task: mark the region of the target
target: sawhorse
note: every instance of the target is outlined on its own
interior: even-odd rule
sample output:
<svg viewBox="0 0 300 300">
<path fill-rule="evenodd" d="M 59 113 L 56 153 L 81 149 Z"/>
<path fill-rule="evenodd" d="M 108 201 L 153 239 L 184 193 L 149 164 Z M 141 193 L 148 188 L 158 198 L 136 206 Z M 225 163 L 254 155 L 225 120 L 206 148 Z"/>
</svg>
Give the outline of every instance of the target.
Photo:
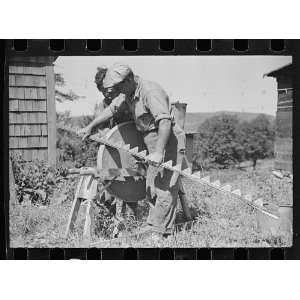
<svg viewBox="0 0 300 300">
<path fill-rule="evenodd" d="M 112 180 L 107 183 L 101 187 L 99 191 L 98 190 L 98 180 L 92 175 L 81 175 L 76 190 L 74 198 L 65 233 L 65 237 L 68 237 L 70 233 L 74 230 L 74 226 L 76 221 L 81 204 L 85 204 L 86 208 L 84 225 L 83 236 L 83 244 L 88 247 L 90 243 L 91 239 L 92 228 L 94 228 L 94 213 L 95 207 L 94 201 L 98 192 L 100 195 L 101 195 L 112 182 Z M 188 205 L 188 201 L 182 183 L 180 175 L 178 179 L 179 189 L 178 194 L 182 208 L 184 214 L 187 221 L 193 220 Z"/>
<path fill-rule="evenodd" d="M 95 203 L 93 202 L 96 197 L 97 193 L 101 193 L 112 183 L 110 182 L 102 186 L 98 192 L 98 180 L 94 176 L 90 175 L 84 175 L 80 177 L 79 182 L 77 186 L 74 198 L 65 233 L 65 237 L 68 237 L 70 233 L 74 230 L 74 226 L 76 221 L 81 204 L 85 204 L 86 206 L 85 218 L 83 236 L 83 243 L 88 246 L 90 244 L 91 236 L 91 231 L 93 227 Z"/>
</svg>

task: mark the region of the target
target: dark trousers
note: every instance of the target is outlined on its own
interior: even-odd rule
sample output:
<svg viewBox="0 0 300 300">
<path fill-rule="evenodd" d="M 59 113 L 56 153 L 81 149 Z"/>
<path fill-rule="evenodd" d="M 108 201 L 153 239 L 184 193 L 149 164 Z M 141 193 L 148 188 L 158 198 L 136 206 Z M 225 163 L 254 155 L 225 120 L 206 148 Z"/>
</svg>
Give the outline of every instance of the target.
<svg viewBox="0 0 300 300">
<path fill-rule="evenodd" d="M 146 185 L 147 199 L 154 204 L 154 207 L 150 208 L 149 215 L 147 219 L 147 224 L 155 231 L 166 233 L 170 232 L 175 221 L 178 193 L 179 189 L 178 178 L 178 173 L 165 169 L 159 170 L 157 167 L 149 166 L 147 172 Z M 185 132 L 177 125 L 173 125 L 165 150 L 164 162 L 172 161 L 174 165 L 185 163 L 184 157 L 185 143 Z M 148 149 L 149 153 L 155 152 L 158 135 L 157 131 L 153 131 L 144 135 L 144 141 Z"/>
</svg>

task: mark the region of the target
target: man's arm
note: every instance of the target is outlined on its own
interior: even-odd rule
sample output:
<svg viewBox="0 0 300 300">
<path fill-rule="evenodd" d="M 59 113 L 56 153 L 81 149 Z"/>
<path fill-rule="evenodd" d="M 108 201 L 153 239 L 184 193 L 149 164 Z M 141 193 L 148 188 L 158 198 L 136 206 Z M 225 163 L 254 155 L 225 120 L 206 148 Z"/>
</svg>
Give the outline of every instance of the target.
<svg viewBox="0 0 300 300">
<path fill-rule="evenodd" d="M 120 95 L 120 96 L 114 99 L 111 104 L 107 107 L 88 125 L 84 128 L 78 131 L 78 135 L 83 135 L 83 140 L 88 137 L 91 133 L 94 127 L 103 123 L 110 119 L 118 110 L 122 110 L 125 102 L 125 99 L 124 95 Z"/>
<path fill-rule="evenodd" d="M 172 120 L 169 109 L 169 104 L 167 94 L 162 90 L 153 90 L 148 92 L 147 96 L 146 101 L 147 106 L 154 118 L 155 122 L 158 126 L 158 138 L 156 146 L 156 151 L 149 158 L 154 161 L 158 163 L 158 164 L 162 162 L 165 148 L 169 138 L 171 130 Z"/>
<path fill-rule="evenodd" d="M 113 115 L 112 110 L 108 107 L 101 112 L 100 113 L 88 126 L 89 127 L 92 129 L 93 128 L 98 125 L 99 125 L 104 122 L 110 119 Z"/>
</svg>

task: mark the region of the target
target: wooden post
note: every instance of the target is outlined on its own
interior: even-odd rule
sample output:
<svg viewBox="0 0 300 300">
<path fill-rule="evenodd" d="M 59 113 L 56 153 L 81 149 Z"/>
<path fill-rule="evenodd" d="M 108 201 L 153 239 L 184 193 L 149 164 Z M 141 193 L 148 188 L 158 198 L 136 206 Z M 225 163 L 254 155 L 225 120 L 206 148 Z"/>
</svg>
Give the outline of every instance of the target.
<svg viewBox="0 0 300 300">
<path fill-rule="evenodd" d="M 86 209 L 86 213 L 84 226 L 83 237 L 83 243 L 85 246 L 89 246 L 91 238 L 92 230 L 94 227 L 94 214 L 93 199 L 89 199 L 87 200 Z"/>
<path fill-rule="evenodd" d="M 93 178 L 91 183 L 88 188 L 87 193 L 87 203 L 85 221 L 83 235 L 83 239 L 85 246 L 89 246 L 90 243 L 92 230 L 94 226 L 94 213 L 93 200 L 95 199 L 97 192 L 98 181 L 97 180 Z"/>
<path fill-rule="evenodd" d="M 55 88 L 54 69 L 53 65 L 52 65 L 44 67 L 46 68 L 46 74 L 47 96 L 47 112 L 48 134 L 48 161 L 51 166 L 55 166 L 56 164 L 56 118 L 55 95 Z"/>
</svg>

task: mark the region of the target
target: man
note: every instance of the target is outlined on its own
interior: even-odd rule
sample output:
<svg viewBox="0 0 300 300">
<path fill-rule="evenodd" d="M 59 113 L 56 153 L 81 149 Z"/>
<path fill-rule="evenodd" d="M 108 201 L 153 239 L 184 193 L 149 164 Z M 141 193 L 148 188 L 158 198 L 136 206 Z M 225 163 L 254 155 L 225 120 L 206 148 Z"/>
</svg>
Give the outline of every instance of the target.
<svg viewBox="0 0 300 300">
<path fill-rule="evenodd" d="M 111 203 L 115 203 L 115 213 L 118 217 L 118 219 L 122 219 L 124 216 L 129 217 L 136 217 L 137 213 L 137 203 L 131 202 L 126 203 L 120 199 L 116 199 L 106 192 L 103 193 L 106 200 L 110 200 Z M 107 131 L 115 126 L 124 122 L 132 121 L 132 117 L 127 106 L 126 109 L 115 114 L 113 116 L 110 120 L 103 123 L 96 127 L 101 130 L 103 134 Z M 103 80 L 106 74 L 107 70 L 107 66 L 99 66 L 96 73 L 95 78 L 95 83 L 98 89 L 102 94 L 103 90 Z M 106 108 L 110 105 L 113 99 L 105 97 L 96 107 L 94 114 L 95 118 Z"/>
<path fill-rule="evenodd" d="M 122 64 L 116 64 L 108 69 L 103 80 L 103 84 L 101 90 L 105 98 L 112 99 L 111 104 L 106 108 L 86 127 L 79 131 L 79 134 L 83 134 L 84 138 L 90 135 L 94 127 L 105 122 L 111 118 L 117 113 L 129 108 L 133 119 L 135 122 L 137 130 L 141 132 L 149 152 L 149 159 L 158 166 L 164 161 L 172 160 L 174 164 L 182 164 L 184 156 L 185 146 L 185 134 L 181 128 L 175 124 L 170 112 L 169 98 L 165 91 L 156 83 L 150 81 L 144 80 L 138 76 L 134 75 L 129 66 Z M 179 187 L 177 174 L 165 169 L 158 174 L 158 168 L 154 166 L 150 165 L 147 171 L 146 185 L 147 197 L 154 205 L 150 210 L 144 230 L 164 234 L 169 234 L 175 221 L 177 201 Z"/>
</svg>

